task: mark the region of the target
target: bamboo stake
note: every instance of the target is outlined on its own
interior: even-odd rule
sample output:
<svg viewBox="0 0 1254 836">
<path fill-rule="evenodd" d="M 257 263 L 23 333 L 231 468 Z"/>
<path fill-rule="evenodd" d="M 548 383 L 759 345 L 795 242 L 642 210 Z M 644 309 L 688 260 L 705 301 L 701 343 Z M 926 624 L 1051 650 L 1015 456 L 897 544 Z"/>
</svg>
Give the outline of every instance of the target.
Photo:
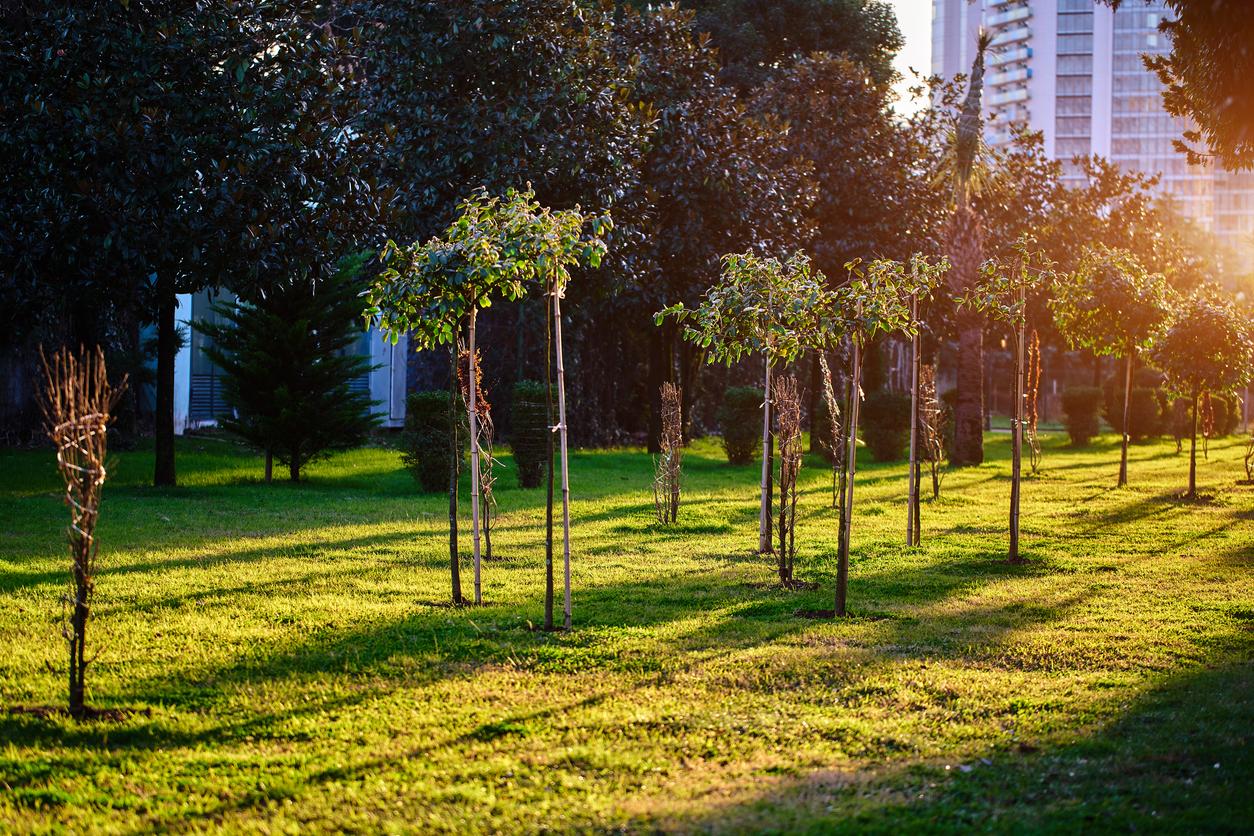
<svg viewBox="0 0 1254 836">
<path fill-rule="evenodd" d="M 771 364 L 769 350 L 765 362 L 763 416 L 763 438 L 760 509 L 759 544 L 759 553 L 765 554 L 771 552 L 771 535 L 769 521 L 770 490 L 768 485 L 770 476 L 770 462 L 769 458 L 771 407 Z"/>
<path fill-rule="evenodd" d="M 558 390 L 558 426 L 560 445 L 563 539 L 564 577 L 565 586 L 564 609 L 564 626 L 569 630 L 572 625 L 570 532 L 568 456 L 564 380 L 564 368 L 562 344 L 560 303 L 561 291 L 554 276 L 553 292 L 553 312 Z"/>
<path fill-rule="evenodd" d="M 1130 345 L 1127 351 L 1125 377 L 1121 458 L 1118 480 L 1118 487 L 1123 487 L 1127 485 L 1128 457 L 1130 434 L 1130 399 L 1132 388 L 1132 377 L 1133 359 L 1135 348 Z"/>
<path fill-rule="evenodd" d="M 915 330 L 912 340 L 911 383 L 909 478 L 907 536 L 907 546 L 919 546 L 920 534 L 917 528 L 917 522 L 919 499 L 918 470 L 918 445 L 917 441 L 919 416 L 919 362 L 920 340 L 918 329 L 918 300 L 917 291 L 912 294 L 911 305 L 911 315 Z"/>
<path fill-rule="evenodd" d="M 469 320 L 469 357 L 468 361 L 469 395 L 469 427 L 471 443 L 471 495 L 474 583 L 474 598 L 476 605 L 482 605 L 481 582 L 480 507 L 480 478 L 479 465 L 480 457 L 478 433 L 477 404 L 476 321 L 478 311 L 472 307 Z"/>
<path fill-rule="evenodd" d="M 835 608 L 835 615 L 840 618 L 846 615 L 848 573 L 853 501 L 853 482 L 856 469 L 856 442 L 860 400 L 858 395 L 860 386 L 861 348 L 856 336 L 852 338 L 853 347 L 850 390 L 850 407 L 847 420 L 848 424 L 846 462 L 846 476 L 843 497 L 842 531 L 839 540 Z"/>
</svg>

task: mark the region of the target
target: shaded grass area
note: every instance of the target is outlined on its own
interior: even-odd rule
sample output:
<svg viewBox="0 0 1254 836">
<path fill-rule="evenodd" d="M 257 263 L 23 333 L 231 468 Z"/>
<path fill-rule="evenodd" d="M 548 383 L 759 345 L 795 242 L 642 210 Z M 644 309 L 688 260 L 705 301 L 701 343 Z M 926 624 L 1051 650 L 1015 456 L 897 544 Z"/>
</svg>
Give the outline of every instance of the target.
<svg viewBox="0 0 1254 836">
<path fill-rule="evenodd" d="M 259 484 L 260 461 L 224 439 L 182 439 L 180 489 L 147 488 L 150 453 L 120 453 L 101 513 L 102 570 L 89 642 L 101 655 L 89 673 L 90 699 L 98 706 L 139 712 L 83 726 L 55 716 L 0 714 L 0 830 L 381 829 L 461 832 L 630 829 L 687 831 L 1114 830 L 1243 830 L 1254 817 L 1248 796 L 1254 594 L 1254 488 L 1240 486 L 1240 443 L 1216 441 L 1199 472 L 1204 502 L 1180 501 L 1188 461 L 1166 443 L 1133 447 L 1130 489 L 1114 490 L 1119 451 L 1114 437 L 1074 451 L 1057 435 L 1047 439 L 1043 474 L 1026 482 L 1023 507 L 1024 567 L 1004 563 L 1009 438 L 990 434 L 988 464 L 947 475 L 941 501 L 924 506 L 922 548 L 904 548 L 904 465 L 859 464 L 850 593 L 854 618 L 838 621 L 798 618 L 798 611 L 830 608 L 837 542 L 828 471 L 816 457 L 802 469 L 798 572 L 820 588 L 790 592 L 773 586 L 771 559 L 756 556 L 756 468 L 726 466 L 715 443 L 699 442 L 687 453 L 680 523 L 665 529 L 653 521 L 650 457 L 635 450 L 581 451 L 572 458 L 576 630 L 552 635 L 528 629 L 542 618 L 543 492 L 514 489 L 511 470 L 501 476 L 498 558 L 484 565 L 485 608 L 449 608 L 444 499 L 417 495 L 394 450 L 361 449 L 313 466 L 304 484 Z M 61 533 L 65 521 L 50 453 L 2 451 L 0 467 L 0 704 L 32 706 L 63 700 L 58 597 L 66 580 Z"/>
</svg>

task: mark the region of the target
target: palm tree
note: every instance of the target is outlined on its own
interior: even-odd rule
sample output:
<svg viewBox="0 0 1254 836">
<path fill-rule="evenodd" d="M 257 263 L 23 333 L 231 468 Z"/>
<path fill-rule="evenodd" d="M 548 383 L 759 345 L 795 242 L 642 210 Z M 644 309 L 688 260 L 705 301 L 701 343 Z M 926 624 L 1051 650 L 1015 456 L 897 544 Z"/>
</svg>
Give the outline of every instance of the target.
<svg viewBox="0 0 1254 836">
<path fill-rule="evenodd" d="M 992 37 L 982 30 L 977 39 L 977 52 L 952 144 L 952 159 L 948 161 L 954 192 L 954 209 L 945 232 L 948 254 L 952 267 L 948 274 L 949 285 L 957 295 L 975 285 L 983 258 L 983 231 L 980 217 L 970 204 L 971 193 L 978 188 L 981 177 L 980 157 L 983 144 L 981 109 L 985 55 Z M 951 461 L 957 465 L 974 465 L 983 462 L 984 395 L 983 390 L 983 317 L 979 313 L 960 309 L 956 315 L 959 335 L 956 382 L 957 395 L 954 410 L 955 435 Z"/>
</svg>

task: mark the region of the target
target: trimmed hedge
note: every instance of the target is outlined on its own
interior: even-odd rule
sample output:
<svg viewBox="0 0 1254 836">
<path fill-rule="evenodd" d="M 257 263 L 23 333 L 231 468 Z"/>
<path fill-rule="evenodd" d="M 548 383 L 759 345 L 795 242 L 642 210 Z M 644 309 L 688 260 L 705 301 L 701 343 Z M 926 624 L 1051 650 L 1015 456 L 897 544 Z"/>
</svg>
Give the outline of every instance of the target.
<svg viewBox="0 0 1254 836">
<path fill-rule="evenodd" d="M 437 492 L 449 489 L 449 450 L 450 446 L 449 393 L 445 391 L 429 391 L 410 394 L 407 399 L 405 427 L 401 437 L 402 461 L 423 492 Z M 468 430 L 463 424 L 466 420 L 465 406 L 459 397 L 457 408 L 457 432 L 463 463 L 468 445 Z"/>
<path fill-rule="evenodd" d="M 523 488 L 535 488 L 541 484 L 547 472 L 549 423 L 547 413 L 545 384 L 537 381 L 520 381 L 514 386 L 511 407 L 512 430 L 510 439 L 517 473 L 518 485 Z"/>
<path fill-rule="evenodd" d="M 861 408 L 860 422 L 862 426 L 862 436 L 874 459 L 880 462 L 896 461 L 905 457 L 909 440 L 911 399 L 909 395 L 884 391 L 876 391 L 866 396 Z"/>
<path fill-rule="evenodd" d="M 729 387 L 725 392 L 723 402 L 718 411 L 717 417 L 721 430 L 724 449 L 731 464 L 747 464 L 754 461 L 756 451 L 761 443 L 763 390 L 753 387 Z"/>
<path fill-rule="evenodd" d="M 1063 409 L 1066 415 L 1065 422 L 1072 446 L 1086 446 L 1091 439 L 1097 435 L 1100 429 L 1098 415 L 1104 400 L 1104 396 L 1101 388 L 1092 386 L 1067 387 L 1062 394 Z"/>
</svg>

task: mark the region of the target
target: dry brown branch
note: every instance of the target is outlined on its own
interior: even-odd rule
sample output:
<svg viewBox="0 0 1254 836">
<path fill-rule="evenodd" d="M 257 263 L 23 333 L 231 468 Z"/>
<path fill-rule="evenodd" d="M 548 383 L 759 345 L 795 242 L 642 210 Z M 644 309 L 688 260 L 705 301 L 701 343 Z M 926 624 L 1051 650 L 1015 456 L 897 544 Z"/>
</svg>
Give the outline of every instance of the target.
<svg viewBox="0 0 1254 836">
<path fill-rule="evenodd" d="M 682 431 L 682 399 L 681 390 L 668 381 L 661 385 L 661 410 L 662 426 L 659 455 L 655 457 L 655 476 L 653 482 L 653 489 L 657 519 L 663 526 L 676 522 L 681 494 L 681 462 L 683 442 Z"/>
<path fill-rule="evenodd" d="M 495 476 L 494 469 L 496 462 L 493 451 L 494 433 L 494 424 L 488 390 L 485 384 L 481 364 L 481 354 L 476 350 L 475 354 L 477 423 L 479 454 L 479 485 L 481 508 L 481 522 L 484 539 L 484 559 L 493 559 L 491 532 L 497 520 L 497 505 L 494 493 Z M 469 350 L 462 350 L 459 355 L 458 378 L 464 403 L 469 401 Z"/>
<path fill-rule="evenodd" d="M 777 555 L 779 578 L 782 585 L 792 586 L 794 582 L 795 551 L 795 530 L 798 474 L 802 464 L 801 402 L 796 378 L 790 375 L 780 379 L 775 387 L 774 400 L 778 423 L 777 430 L 779 453 L 779 511 L 777 519 L 778 542 Z"/>
<path fill-rule="evenodd" d="M 1039 473 L 1042 454 L 1038 431 L 1038 416 L 1039 408 L 1038 401 L 1041 370 L 1041 352 L 1038 332 L 1033 329 L 1029 343 L 1027 361 L 1026 408 L 1026 426 L 1025 439 L 1028 443 L 1031 472 L 1035 475 Z"/>
<path fill-rule="evenodd" d="M 44 373 L 41 401 L 47 433 L 57 449 L 57 464 L 65 484 L 65 502 L 70 510 L 70 523 L 66 530 L 71 558 L 71 588 L 63 598 L 64 611 L 62 633 L 69 646 L 69 712 L 76 718 L 86 717 L 85 696 L 85 674 L 89 661 L 85 653 L 85 633 L 91 605 L 98 547 L 94 534 L 98 518 L 102 491 L 106 478 L 107 430 L 112 410 L 126 387 L 125 377 L 116 390 L 109 385 L 103 353 L 99 348 L 76 355 L 63 347 L 49 358 L 41 351 Z"/>
<path fill-rule="evenodd" d="M 843 489 L 842 480 L 844 471 L 841 453 L 842 428 L 841 424 L 842 418 L 838 402 L 836 398 L 833 377 L 824 352 L 818 354 L 821 372 L 824 402 L 829 417 L 828 428 L 829 437 L 826 441 L 831 456 L 833 476 L 832 502 L 834 507 L 843 508 Z"/>
<path fill-rule="evenodd" d="M 921 458 L 928 463 L 930 469 L 934 500 L 938 498 L 943 474 L 942 468 L 946 453 L 944 431 L 945 416 L 943 407 L 936 390 L 934 365 L 921 365 L 919 374 L 920 382 L 919 430 L 922 449 Z"/>
</svg>

